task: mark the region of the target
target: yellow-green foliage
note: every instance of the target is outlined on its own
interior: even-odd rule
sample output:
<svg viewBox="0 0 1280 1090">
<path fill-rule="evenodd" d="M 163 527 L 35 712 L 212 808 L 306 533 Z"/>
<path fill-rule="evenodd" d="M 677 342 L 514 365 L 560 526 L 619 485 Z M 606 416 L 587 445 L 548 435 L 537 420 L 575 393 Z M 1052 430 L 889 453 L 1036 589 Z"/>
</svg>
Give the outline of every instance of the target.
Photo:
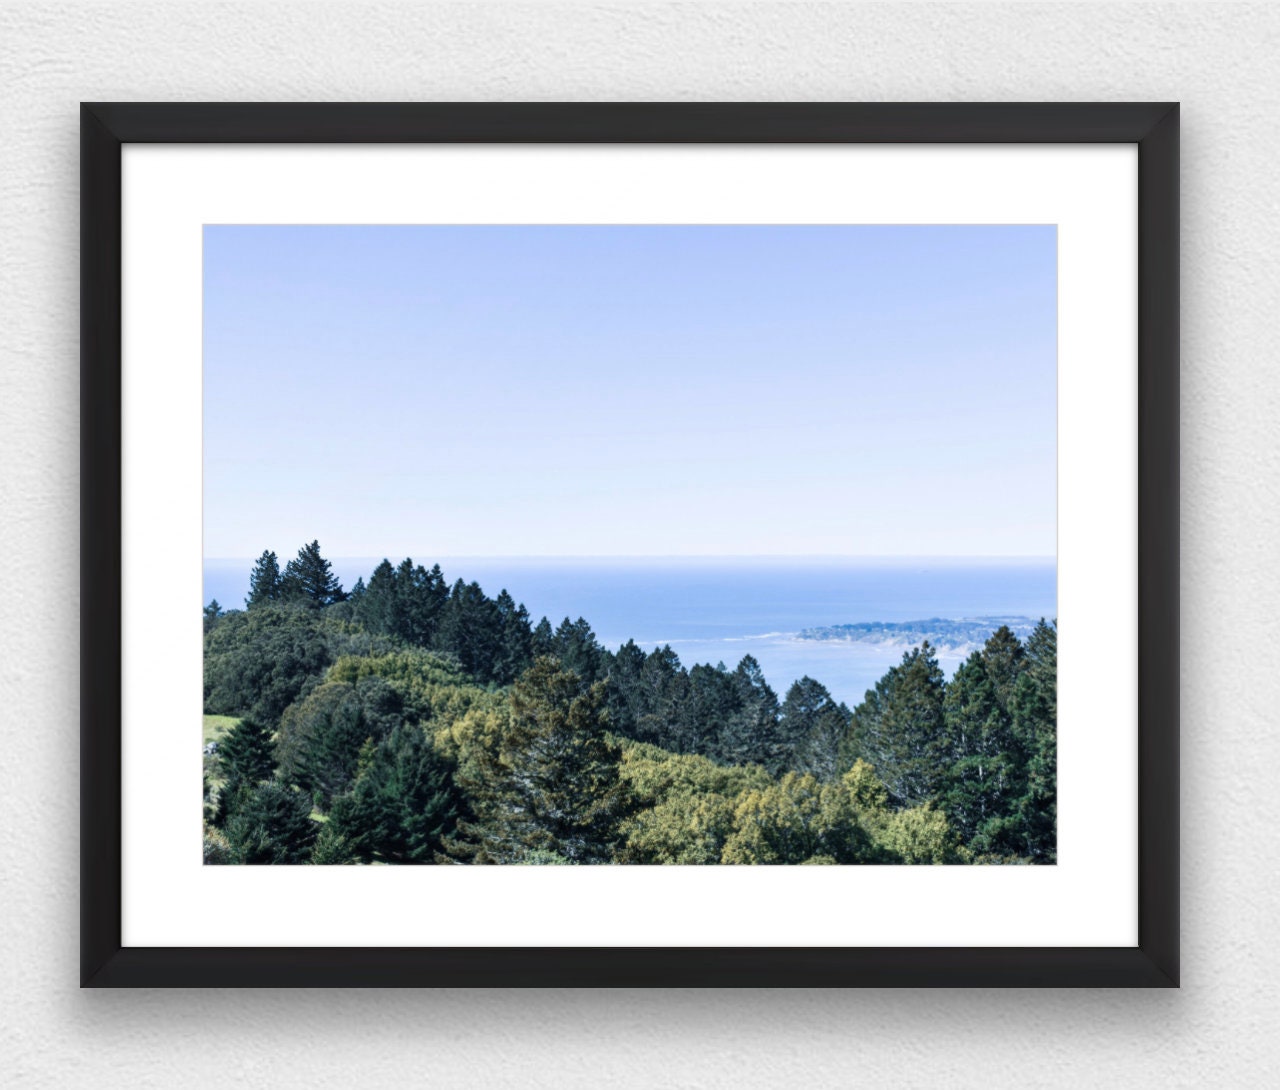
<svg viewBox="0 0 1280 1090">
<path fill-rule="evenodd" d="M 366 677 L 376 676 L 385 680 L 404 700 L 406 713 L 423 721 L 451 721 L 463 717 L 476 702 L 493 701 L 497 696 L 476 685 L 456 666 L 421 649 L 409 649 L 376 656 L 345 656 L 337 660 L 328 670 L 327 681 L 344 682 L 353 686 Z"/>
<path fill-rule="evenodd" d="M 725 843 L 733 830 L 733 820 L 737 797 L 748 790 L 765 787 L 772 782 L 767 772 L 758 766 L 722 767 L 701 756 L 675 754 L 647 744 L 625 742 L 620 774 L 643 809 L 625 824 L 624 862 L 663 864 L 718 864 Z"/>
<path fill-rule="evenodd" d="M 510 709 L 505 694 L 484 694 L 458 718 L 442 718 L 431 733 L 435 750 L 456 763 L 460 776 L 478 776 L 476 763 L 481 750 L 491 754 L 496 753 L 510 716 Z"/>
<path fill-rule="evenodd" d="M 844 783 L 820 783 L 813 775 L 789 772 L 777 783 L 759 790 L 749 790 L 739 797 L 734 815 L 734 831 L 724 846 L 722 862 L 728 864 L 799 864 L 819 855 L 844 863 L 874 862 L 875 849 Z"/>
<path fill-rule="evenodd" d="M 718 864 L 725 843 L 733 831 L 734 800 L 717 794 L 695 795 L 676 794 L 658 805 L 641 811 L 627 822 L 624 830 L 626 838 L 623 862 L 688 865 Z"/>
<path fill-rule="evenodd" d="M 888 804 L 888 791 L 882 781 L 877 777 L 873 768 L 867 761 L 859 759 L 841 780 L 854 806 L 864 814 L 886 811 Z"/>
<path fill-rule="evenodd" d="M 659 802 L 673 794 L 712 793 L 732 797 L 747 789 L 763 787 L 774 781 L 761 766 L 721 766 L 702 756 L 675 753 L 648 744 L 619 739 L 624 748 L 621 773 L 628 782 L 634 795 L 645 802 Z"/>
<path fill-rule="evenodd" d="M 898 855 L 901 862 L 909 864 L 941 864 L 961 862 L 957 840 L 947 821 L 945 814 L 933 808 L 930 803 L 923 806 L 897 812 L 891 815 L 883 828 L 882 838 L 885 846 Z"/>
<path fill-rule="evenodd" d="M 624 741 L 621 774 L 642 809 L 624 824 L 626 840 L 619 862 L 661 864 L 845 864 L 958 862 L 954 837 L 942 812 L 926 807 L 894 813 L 888 807 L 888 792 L 869 764 L 860 760 L 837 782 L 822 782 L 812 775 L 789 772 L 776 781 L 760 766 L 723 767 L 701 756 L 675 754 L 647 744 Z M 487 728 L 483 718 L 473 714 L 452 732 L 480 737 Z"/>
</svg>

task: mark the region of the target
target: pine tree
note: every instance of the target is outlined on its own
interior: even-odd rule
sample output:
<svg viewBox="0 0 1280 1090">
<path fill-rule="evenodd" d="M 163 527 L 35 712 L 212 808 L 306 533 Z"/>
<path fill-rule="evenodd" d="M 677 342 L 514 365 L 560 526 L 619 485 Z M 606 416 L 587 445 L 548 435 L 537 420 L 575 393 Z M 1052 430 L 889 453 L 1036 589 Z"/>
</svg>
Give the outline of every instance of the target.
<svg viewBox="0 0 1280 1090">
<path fill-rule="evenodd" d="M 266 550 L 258 559 L 250 575 L 250 592 L 246 599 L 246 607 L 251 608 L 266 603 L 278 601 L 282 596 L 283 589 L 282 578 L 277 556 L 273 551 Z"/>
<path fill-rule="evenodd" d="M 738 692 L 731 675 L 723 663 L 714 666 L 699 663 L 689 669 L 684 680 L 682 698 L 676 706 L 669 743 L 677 752 L 713 756 L 718 750 L 719 736 L 725 721 L 737 712 Z"/>
<path fill-rule="evenodd" d="M 216 625 L 219 619 L 224 616 L 224 612 L 216 598 L 211 600 L 203 610 L 203 630 L 204 634 L 208 634 Z"/>
<path fill-rule="evenodd" d="M 582 616 L 573 622 L 566 616 L 554 634 L 554 653 L 560 660 L 565 669 L 577 675 L 585 686 L 590 686 L 603 676 L 605 665 L 603 650 L 596 639 L 589 623 Z"/>
<path fill-rule="evenodd" d="M 851 758 L 868 760 L 889 791 L 892 806 L 913 807 L 936 798 L 947 763 L 943 715 L 944 675 L 928 641 L 904 654 L 902 662 L 889 670 L 853 713 L 850 742 L 845 748 L 845 762 Z"/>
<path fill-rule="evenodd" d="M 791 686 L 781 709 L 779 758 L 788 768 L 812 774 L 821 781 L 834 781 L 839 771 L 839 753 L 849 729 L 850 713 L 843 705 L 836 704 L 826 687 L 806 675 Z M 773 771 L 781 771 L 780 766 Z"/>
<path fill-rule="evenodd" d="M 503 589 L 495 601 L 500 631 L 499 647 L 495 663 L 495 678 L 502 684 L 510 684 L 532 663 L 532 633 L 528 611 L 523 604 L 517 604 L 507 590 Z"/>
<path fill-rule="evenodd" d="M 476 807 L 477 823 L 463 830 L 480 840 L 480 860 L 504 863 L 524 862 L 533 851 L 551 851 L 573 863 L 608 863 L 620 843 L 619 823 L 630 811 L 630 795 L 619 774 L 620 749 L 606 736 L 605 687 L 602 683 L 584 689 L 580 678 L 551 658 L 541 658 L 512 686 L 510 717 L 495 745 L 481 750 L 461 785 Z"/>
<path fill-rule="evenodd" d="M 316 823 L 310 819 L 311 804 L 307 796 L 278 783 L 270 782 L 261 785 L 246 795 L 227 823 L 225 833 L 230 846 L 230 861 L 235 864 L 250 865 L 303 863 L 307 861 L 317 830 Z"/>
<path fill-rule="evenodd" d="M 555 649 L 554 633 L 548 618 L 544 616 L 534 629 L 532 640 L 532 653 L 534 658 L 555 655 Z"/>
<path fill-rule="evenodd" d="M 451 833 L 460 805 L 448 763 L 435 753 L 420 726 L 406 724 L 397 728 L 372 750 L 351 792 L 335 802 L 330 823 L 346 840 L 354 851 L 367 860 L 377 857 L 390 862 L 429 863 L 440 847 L 442 838 Z"/>
<path fill-rule="evenodd" d="M 411 559 L 406 558 L 397 569 L 396 576 L 397 611 L 398 623 L 392 633 L 417 646 L 427 647 L 431 645 L 450 595 L 448 586 L 438 565 L 429 571 L 420 565 L 415 567 Z"/>
<path fill-rule="evenodd" d="M 454 656 L 465 671 L 481 682 L 496 680 L 495 668 L 500 654 L 502 622 L 495 603 L 486 597 L 478 583 L 465 584 L 460 578 L 454 585 L 443 609 L 433 639 L 433 648 Z"/>
<path fill-rule="evenodd" d="M 217 759 L 225 779 L 237 778 L 244 782 L 255 786 L 272 778 L 276 767 L 271 732 L 251 718 L 243 718 L 218 741 Z"/>
<path fill-rule="evenodd" d="M 607 696 L 609 716 L 611 727 L 615 732 L 629 738 L 639 738 L 637 723 L 640 714 L 639 699 L 641 677 L 647 655 L 633 640 L 628 640 L 616 653 L 607 655 Z"/>
<path fill-rule="evenodd" d="M 1017 823 L 1016 830 L 1009 830 L 1009 846 L 1038 863 L 1056 863 L 1056 767 L 1057 745 L 1056 714 L 1056 623 L 1051 626 L 1042 619 L 1026 643 L 1027 668 L 1019 678 L 1010 702 L 1014 731 L 1028 756 L 1025 794 L 1014 804 L 1013 815 Z"/>
<path fill-rule="evenodd" d="M 776 694 L 767 683 L 759 663 L 752 655 L 743 657 L 732 677 L 737 693 L 736 709 L 726 717 L 719 738 L 718 757 L 730 765 L 757 764 L 778 770 L 785 764 L 786 748 L 782 743 L 778 722 L 779 706 Z"/>
<path fill-rule="evenodd" d="M 960 667 L 947 687 L 944 703 L 945 750 L 938 754 L 946 765 L 940 789 L 939 803 L 962 840 L 969 843 L 983 824 L 1005 815 L 1019 791 L 1020 762 L 1013 736 L 1011 718 L 1001 702 L 997 682 L 1004 677 L 998 666 L 1010 660 L 1003 657 L 998 661 L 995 679 L 984 654 L 975 651 Z"/>
<path fill-rule="evenodd" d="M 276 747 L 282 778 L 309 791 L 318 810 L 327 813 L 336 798 L 346 793 L 361 770 L 362 749 L 368 743 L 374 746 L 404 721 L 402 697 L 385 679 L 374 675 L 361 678 L 355 685 L 332 680 L 317 687 L 287 710 L 282 718 Z"/>
<path fill-rule="evenodd" d="M 396 570 L 385 557 L 375 568 L 364 592 L 355 603 L 355 618 L 372 633 L 389 635 L 396 634 L 401 626 L 398 617 L 399 598 L 396 589 Z"/>
<path fill-rule="evenodd" d="M 1008 627 L 1002 626 L 960 668 L 948 687 L 944 705 L 949 767 L 944 778 L 940 802 L 961 838 L 979 851 L 1005 855 L 1023 855 L 1025 848 L 1015 845 L 1020 820 L 1014 814 L 1018 799 L 1027 793 L 1029 743 L 1015 723 L 1014 708 L 1030 663 L 1025 648 Z"/>
<path fill-rule="evenodd" d="M 637 737 L 673 751 L 677 751 L 679 742 L 677 720 L 688 686 L 688 675 L 681 665 L 678 657 L 668 644 L 649 652 L 642 669 L 637 697 L 639 712 L 636 724 Z"/>
<path fill-rule="evenodd" d="M 311 543 L 300 548 L 296 558 L 287 564 L 282 579 L 282 595 L 287 598 L 299 600 L 313 606 L 321 607 L 344 600 L 345 596 L 340 583 L 332 571 L 331 563 L 321 555 L 319 543 L 314 539 Z"/>
<path fill-rule="evenodd" d="M 212 824 L 223 830 L 251 794 L 263 783 L 272 779 L 276 767 L 271 732 L 247 716 L 230 729 L 218 742 L 217 759 L 223 781 L 213 813 Z"/>
</svg>

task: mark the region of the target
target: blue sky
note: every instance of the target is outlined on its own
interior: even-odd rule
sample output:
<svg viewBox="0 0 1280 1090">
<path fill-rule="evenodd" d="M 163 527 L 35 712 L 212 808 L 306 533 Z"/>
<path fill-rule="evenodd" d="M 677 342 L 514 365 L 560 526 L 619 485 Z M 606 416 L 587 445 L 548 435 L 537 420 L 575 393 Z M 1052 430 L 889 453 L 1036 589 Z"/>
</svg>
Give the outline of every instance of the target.
<svg viewBox="0 0 1280 1090">
<path fill-rule="evenodd" d="M 1055 550 L 1056 237 L 1054 227 L 212 226 L 204 228 L 205 554 L 214 557 L 254 556 L 269 547 L 286 556 L 315 537 L 329 556 L 638 555 L 1052 555 Z"/>
</svg>

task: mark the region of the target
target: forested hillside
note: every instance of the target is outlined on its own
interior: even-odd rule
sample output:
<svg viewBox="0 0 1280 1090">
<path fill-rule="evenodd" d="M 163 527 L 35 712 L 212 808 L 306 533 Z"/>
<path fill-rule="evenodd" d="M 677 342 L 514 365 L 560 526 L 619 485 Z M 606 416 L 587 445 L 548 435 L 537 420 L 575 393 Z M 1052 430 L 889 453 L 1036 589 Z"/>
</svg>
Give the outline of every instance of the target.
<svg viewBox="0 0 1280 1090">
<path fill-rule="evenodd" d="M 1056 861 L 1056 625 L 1041 621 L 1024 641 L 1002 626 L 947 681 L 928 642 L 907 652 L 854 710 L 836 701 L 819 681 L 802 677 L 779 699 L 750 655 L 736 665 L 684 667 L 668 646 L 647 653 L 631 641 L 613 652 L 601 647 L 585 619 L 535 623 L 506 590 L 489 599 L 477 583 L 447 582 L 439 567 L 382 561 L 369 579 L 344 592 L 314 541 L 283 567 L 269 550 L 255 564 L 245 609 L 224 612 L 216 601 L 205 607 L 204 712 L 234 723 L 206 747 L 204 861 L 223 864 L 595 864 L 789 864 L 1052 863 Z"/>
</svg>

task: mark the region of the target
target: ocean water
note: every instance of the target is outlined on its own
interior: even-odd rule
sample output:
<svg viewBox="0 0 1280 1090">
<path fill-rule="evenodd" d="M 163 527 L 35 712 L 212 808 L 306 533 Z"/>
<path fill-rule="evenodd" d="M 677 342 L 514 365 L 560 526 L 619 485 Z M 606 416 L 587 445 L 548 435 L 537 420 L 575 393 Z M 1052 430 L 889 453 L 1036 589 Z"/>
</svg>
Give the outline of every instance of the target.
<svg viewBox="0 0 1280 1090">
<path fill-rule="evenodd" d="M 901 559 L 871 561 L 806 558 L 414 558 L 417 563 L 440 563 L 447 580 L 476 580 L 491 597 L 504 588 L 527 606 L 534 621 L 545 615 L 555 625 L 565 618 L 586 617 L 603 645 L 614 649 L 631 637 L 646 650 L 669 643 L 685 665 L 722 662 L 732 669 L 745 654 L 754 655 L 780 699 L 794 681 L 807 674 L 825 684 L 835 698 L 855 706 L 889 667 L 901 660 L 902 649 L 855 642 L 800 640 L 795 636 L 803 628 L 874 621 L 899 622 L 939 617 L 953 619 L 1000 615 L 1053 618 L 1056 612 L 1056 565 L 1052 560 L 996 559 L 983 560 Z M 247 591 L 251 559 L 209 559 L 204 564 L 204 599 L 217 598 L 224 608 L 240 608 Z M 334 570 L 348 589 L 360 575 L 367 579 L 378 558 L 334 559 Z M 938 656 L 950 675 L 964 656 L 956 653 Z"/>
</svg>

